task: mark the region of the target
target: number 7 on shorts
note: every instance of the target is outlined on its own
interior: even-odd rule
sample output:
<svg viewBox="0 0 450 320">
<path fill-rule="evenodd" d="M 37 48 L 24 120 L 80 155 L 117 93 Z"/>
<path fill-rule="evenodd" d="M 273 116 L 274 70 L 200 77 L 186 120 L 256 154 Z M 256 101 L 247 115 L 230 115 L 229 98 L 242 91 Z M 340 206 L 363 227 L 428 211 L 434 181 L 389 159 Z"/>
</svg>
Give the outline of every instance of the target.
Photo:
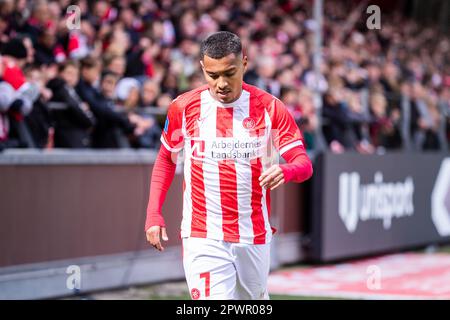
<svg viewBox="0 0 450 320">
<path fill-rule="evenodd" d="M 205 280 L 205 297 L 209 297 L 210 295 L 210 272 L 205 272 L 200 274 L 200 278 L 204 278 Z"/>
</svg>

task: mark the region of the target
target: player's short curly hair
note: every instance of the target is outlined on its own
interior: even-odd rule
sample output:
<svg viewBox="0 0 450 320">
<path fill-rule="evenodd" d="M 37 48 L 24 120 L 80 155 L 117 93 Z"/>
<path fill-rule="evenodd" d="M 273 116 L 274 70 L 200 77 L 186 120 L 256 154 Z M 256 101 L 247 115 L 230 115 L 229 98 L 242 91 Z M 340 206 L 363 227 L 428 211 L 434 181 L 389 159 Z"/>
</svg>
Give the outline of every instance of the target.
<svg viewBox="0 0 450 320">
<path fill-rule="evenodd" d="M 220 59 L 228 55 L 234 53 L 237 57 L 242 51 L 242 44 L 240 38 L 235 34 L 231 32 L 225 31 L 221 31 L 212 34 L 202 41 L 200 51 L 200 58 L 202 61 L 205 55 L 214 59 Z"/>
</svg>

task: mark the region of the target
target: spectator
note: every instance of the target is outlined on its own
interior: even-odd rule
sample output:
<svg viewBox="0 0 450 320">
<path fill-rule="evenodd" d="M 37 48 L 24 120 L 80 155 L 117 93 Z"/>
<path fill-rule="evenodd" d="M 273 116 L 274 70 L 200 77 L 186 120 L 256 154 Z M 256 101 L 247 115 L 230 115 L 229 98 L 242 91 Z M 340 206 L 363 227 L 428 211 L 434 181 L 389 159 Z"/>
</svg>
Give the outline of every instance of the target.
<svg viewBox="0 0 450 320">
<path fill-rule="evenodd" d="M 440 105 L 443 112 L 444 121 L 445 135 L 446 138 L 448 143 L 448 147 L 450 150 L 450 76 L 448 80 L 448 85 L 441 91 L 440 98 Z"/>
<path fill-rule="evenodd" d="M 3 76 L 4 80 L 8 82 L 14 89 L 14 90 L 18 90 L 26 81 L 25 77 L 23 73 L 23 67 L 25 66 L 28 55 L 27 49 L 21 39 L 13 39 L 6 43 L 3 47 L 2 53 L 3 57 L 2 61 L 3 63 Z"/>
<path fill-rule="evenodd" d="M 279 82 L 275 80 L 276 67 L 276 63 L 274 58 L 269 56 L 262 56 L 257 61 L 256 74 L 256 78 L 252 79 L 246 79 L 249 83 L 254 85 L 278 97 L 280 96 L 281 86 Z"/>
<path fill-rule="evenodd" d="M 57 42 L 56 29 L 54 28 L 47 28 L 40 32 L 37 43 L 35 46 L 35 51 L 36 49 L 34 60 L 39 64 L 50 64 L 58 62 L 62 62 L 65 58 L 65 55 L 60 55 L 64 50 L 61 45 Z"/>
<path fill-rule="evenodd" d="M 125 57 L 121 55 L 112 55 L 112 56 L 105 58 L 104 68 L 114 73 L 121 79 L 125 74 L 126 67 L 127 65 Z"/>
<path fill-rule="evenodd" d="M 366 154 L 370 154 L 374 152 L 374 148 L 369 139 L 369 125 L 370 119 L 369 115 L 363 109 L 361 101 L 361 97 L 356 93 L 352 91 L 345 91 L 347 94 L 347 116 L 349 120 L 350 127 L 349 130 L 355 142 L 354 147 L 359 153 Z"/>
<path fill-rule="evenodd" d="M 186 77 L 188 77 L 195 73 L 198 68 L 198 63 L 197 59 L 199 52 L 199 44 L 189 38 L 187 38 L 182 40 L 178 48 L 176 48 L 172 51 L 171 58 L 171 63 L 179 63 L 182 69 L 181 74 Z"/>
<path fill-rule="evenodd" d="M 316 110 L 313 99 L 313 93 L 306 88 L 302 88 L 299 93 L 298 99 L 301 112 L 300 123 L 299 125 L 302 130 L 304 137 L 307 150 L 315 149 L 315 141 L 316 133 L 318 129 L 318 120 Z"/>
<path fill-rule="evenodd" d="M 397 149 L 401 146 L 400 121 L 400 111 L 397 109 L 393 109 L 389 115 L 387 108 L 387 98 L 381 93 L 373 93 L 370 98 L 370 111 L 372 116 L 372 120 L 370 124 L 370 133 L 371 139 L 375 147 L 386 149 Z"/>
<path fill-rule="evenodd" d="M 130 120 L 131 121 L 136 124 L 137 127 L 134 133 L 134 139 L 131 140 L 131 145 L 135 148 L 143 148 L 150 149 L 159 148 L 160 144 L 160 139 L 161 129 L 157 122 L 155 117 L 151 115 L 135 113 L 131 113 L 129 116 Z"/>
<path fill-rule="evenodd" d="M 79 149 L 91 147 L 90 133 L 95 123 L 95 119 L 88 105 L 84 102 L 75 90 L 76 86 L 79 81 L 79 69 L 78 64 L 74 61 L 68 60 L 60 65 L 59 69 L 59 73 L 57 77 L 49 81 L 47 85 L 51 90 L 53 94 L 51 101 L 61 104 L 59 108 L 52 111 L 55 125 L 54 132 L 54 146 L 57 148 L 75 148 Z"/>
<path fill-rule="evenodd" d="M 99 58 L 101 54 L 100 50 L 101 45 L 102 33 L 103 29 L 96 34 L 96 32 L 90 22 L 86 19 L 81 19 L 80 24 L 80 29 L 75 29 L 70 31 L 65 38 L 66 42 L 65 52 L 64 55 L 71 59 L 76 60 L 80 60 L 88 56 L 91 56 Z"/>
<path fill-rule="evenodd" d="M 140 94 L 140 100 L 139 105 L 142 107 L 156 107 L 157 103 L 157 99 L 160 94 L 160 89 L 157 82 L 153 80 L 149 79 L 143 83 Z"/>
<path fill-rule="evenodd" d="M 323 120 L 323 131 L 325 139 L 333 152 L 340 153 L 344 152 L 347 149 L 351 149 L 356 143 L 350 131 L 350 120 L 347 114 L 346 107 L 343 102 L 342 95 L 339 90 L 335 88 L 331 88 L 324 96 L 323 101 L 323 108 L 322 112 Z"/>
<path fill-rule="evenodd" d="M 44 75 L 43 70 L 36 65 L 30 65 L 23 70 L 28 81 L 37 85 L 40 92 L 40 96 L 34 103 L 31 112 L 24 118 L 34 143 L 34 146 L 38 148 L 46 148 L 50 142 L 48 138 L 52 136 L 54 128 L 53 118 L 48 106 L 49 101 L 53 95 L 52 91 L 46 87 L 46 79 Z"/>
<path fill-rule="evenodd" d="M 158 97 L 156 105 L 159 109 L 166 111 L 168 110 L 169 106 L 173 99 L 172 96 L 166 93 L 167 94 L 163 94 Z"/>
<path fill-rule="evenodd" d="M 13 87 L 2 78 L 4 69 L 4 66 L 1 55 L 0 58 L 0 151 L 6 148 L 15 147 L 19 146 L 17 141 L 12 141 L 9 137 L 9 123 L 8 114 L 9 108 L 13 100 L 14 95 L 14 91 Z"/>
<path fill-rule="evenodd" d="M 115 88 L 120 76 L 112 71 L 103 71 L 100 83 L 100 93 L 98 96 L 99 109 L 102 112 L 97 112 L 98 116 L 98 122 L 93 133 L 93 144 L 94 148 L 115 148 L 128 147 L 129 145 L 128 136 L 134 131 L 135 127 L 127 118 L 126 114 L 117 110 L 114 99 L 115 99 Z"/>
<path fill-rule="evenodd" d="M 414 146 L 418 150 L 426 149 L 424 150 L 435 150 L 439 148 L 439 142 L 437 133 L 439 126 L 436 113 L 436 107 L 426 96 L 426 91 L 422 84 L 418 82 L 414 82 L 412 85 L 411 116 L 411 121 L 410 128 Z"/>
<path fill-rule="evenodd" d="M 6 136 L 3 135 L 5 140 L 17 141 L 16 146 L 25 147 L 34 147 L 34 143 L 23 118 L 31 112 L 34 103 L 40 95 L 39 87 L 35 84 L 27 81 L 23 72 L 23 68 L 29 55 L 22 39 L 13 39 L 4 45 L 3 50 L 2 66 L 3 90 L 5 90 L 3 98 L 3 118 L 7 117 L 7 120 L 3 119 L 3 130 L 9 129 Z"/>
<path fill-rule="evenodd" d="M 116 104 L 122 108 L 127 112 L 134 111 L 138 107 L 140 90 L 140 82 L 133 78 L 123 78 L 117 83 L 115 95 L 116 97 Z"/>
<path fill-rule="evenodd" d="M 127 112 L 130 121 L 136 125 L 136 128 L 134 132 L 135 135 L 132 140 L 132 146 L 138 148 L 152 148 L 158 146 L 160 134 L 160 129 L 156 122 L 155 116 L 150 115 L 146 115 L 138 110 L 139 96 L 140 89 L 138 81 L 132 78 L 123 78 L 117 83 L 116 92 L 117 103 L 120 108 Z"/>
<path fill-rule="evenodd" d="M 196 72 L 189 77 L 188 80 L 189 87 L 187 89 L 188 91 L 205 84 L 205 81 L 203 76 L 200 72 Z"/>
<path fill-rule="evenodd" d="M 323 112 L 341 110 L 347 119 L 346 126 L 342 127 L 350 141 L 329 141 L 333 150 L 355 149 L 364 152 L 368 151 L 358 147 L 358 143 L 391 149 L 401 149 L 400 122 L 405 120 L 401 110 L 405 87 L 414 82 L 411 97 L 411 133 L 418 149 L 435 149 L 441 147 L 442 123 L 445 119 L 445 108 L 443 100 L 450 77 L 449 56 L 450 38 L 433 25 L 425 27 L 408 18 L 404 8 L 384 12 L 382 30 L 367 30 L 364 15 L 352 9 L 352 1 L 324 2 L 322 58 L 319 66 L 320 74 L 316 74 L 314 62 L 314 25 L 312 6 L 301 1 L 237 1 L 211 0 L 161 1 L 74 1 L 60 0 L 16 1 L 0 1 L 0 47 L 2 51 L 12 39 L 20 40 L 26 46 L 27 56 L 18 66 L 11 55 L 4 58 L 16 64 L 17 69 L 22 70 L 25 63 L 38 65 L 47 81 L 56 76 L 57 64 L 69 59 L 79 61 L 89 56 L 105 64 L 96 68 L 97 80 L 89 85 L 97 91 L 100 72 L 108 70 L 118 74 L 120 78 L 134 78 L 142 85 L 150 78 L 154 84 L 147 86 L 149 99 L 137 101 L 137 91 L 132 89 L 126 104 L 132 106 L 151 103 L 165 110 L 170 99 L 204 82 L 198 62 L 198 43 L 209 34 L 219 30 L 229 30 L 241 36 L 249 64 L 244 80 L 270 92 L 279 98 L 294 100 L 294 111 L 302 126 L 311 126 L 311 133 L 322 130 L 313 130 L 319 100 L 328 101 L 334 90 L 340 96 L 337 109 L 330 109 L 331 104 L 327 102 Z M 66 16 L 69 4 L 78 5 L 81 13 L 80 28 L 69 30 L 66 23 L 71 17 Z M 329 138 L 335 136 L 332 132 L 344 123 L 331 124 L 327 114 L 323 134 Z M 367 117 L 369 108 L 374 121 L 367 132 L 367 122 L 354 121 L 349 118 L 362 114 Z M 10 139 L 17 135 L 14 119 L 8 126 Z M 7 81 L 21 83 L 22 77 L 6 77 Z M 24 107 L 24 116 L 34 108 L 32 103 Z M 385 101 L 378 97 L 368 100 L 375 93 L 384 96 Z M 308 96 L 314 91 L 314 107 Z M 10 118 L 15 106 L 5 114 Z M 386 127 L 387 122 L 393 124 L 392 131 Z M 356 96 L 365 98 L 360 104 Z"/>
<path fill-rule="evenodd" d="M 179 89 L 177 76 L 172 72 L 167 72 L 161 82 L 162 92 L 165 93 L 169 94 L 172 98 L 173 99 L 180 93 L 180 89 Z"/>
<path fill-rule="evenodd" d="M 111 32 L 107 36 L 105 40 L 104 46 L 105 46 L 104 50 L 104 54 L 107 55 L 125 56 L 126 52 L 130 49 L 131 45 L 130 38 L 128 34 L 121 25 L 117 24 L 113 26 Z"/>
<path fill-rule="evenodd" d="M 154 78 L 155 74 L 155 69 L 154 71 L 156 57 L 160 54 L 161 49 L 159 44 L 155 42 L 152 38 L 144 36 L 140 40 L 138 46 L 134 48 L 127 56 L 126 69 L 125 73 L 127 77 L 133 77 L 143 82 L 147 78 Z"/>
<path fill-rule="evenodd" d="M 292 87 L 283 87 L 281 91 L 281 99 L 288 109 L 299 127 L 302 131 L 307 149 L 313 149 L 314 145 L 314 141 L 315 131 L 317 127 L 317 118 L 315 114 L 312 96 L 308 89 L 304 88 L 299 92 L 299 91 Z"/>
<path fill-rule="evenodd" d="M 137 127 L 127 119 L 126 114 L 116 111 L 112 98 L 112 93 L 119 76 L 112 73 L 105 73 L 102 80 L 100 91 L 93 85 L 99 80 L 100 68 L 100 63 L 92 58 L 88 57 L 81 61 L 81 78 L 76 88 L 78 93 L 83 100 L 87 102 L 90 108 L 97 119 L 98 123 L 93 134 L 93 148 L 116 148 L 128 146 L 120 143 L 125 140 L 119 138 L 116 128 L 120 128 L 121 132 L 126 135 L 132 134 Z"/>
</svg>

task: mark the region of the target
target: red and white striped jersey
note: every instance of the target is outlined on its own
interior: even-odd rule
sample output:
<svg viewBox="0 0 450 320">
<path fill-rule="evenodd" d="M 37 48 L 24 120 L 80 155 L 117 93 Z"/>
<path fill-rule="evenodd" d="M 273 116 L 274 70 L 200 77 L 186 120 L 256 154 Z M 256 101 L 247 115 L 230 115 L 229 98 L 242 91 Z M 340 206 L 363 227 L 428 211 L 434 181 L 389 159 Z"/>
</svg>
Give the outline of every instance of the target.
<svg viewBox="0 0 450 320">
<path fill-rule="evenodd" d="M 260 187 L 259 178 L 264 169 L 269 167 L 273 155 L 271 151 L 273 146 L 281 155 L 295 146 L 303 146 L 303 138 L 293 118 L 281 101 L 268 93 L 244 82 L 242 92 L 238 100 L 229 104 L 223 104 L 214 99 L 206 85 L 183 94 L 176 98 L 170 106 L 161 140 L 164 146 L 172 152 L 184 151 L 183 217 L 181 227 L 181 237 L 198 237 L 235 242 L 258 244 L 270 243 L 272 235 L 272 229 L 269 222 L 270 212 L 270 195 L 265 188 Z"/>
</svg>

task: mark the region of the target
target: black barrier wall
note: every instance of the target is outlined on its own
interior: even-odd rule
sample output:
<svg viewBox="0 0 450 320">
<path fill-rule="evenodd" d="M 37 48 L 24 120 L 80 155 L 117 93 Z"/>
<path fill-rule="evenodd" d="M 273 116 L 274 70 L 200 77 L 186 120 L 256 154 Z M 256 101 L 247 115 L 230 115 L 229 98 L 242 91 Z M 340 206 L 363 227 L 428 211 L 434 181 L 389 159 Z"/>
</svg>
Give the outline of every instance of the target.
<svg viewBox="0 0 450 320">
<path fill-rule="evenodd" d="M 184 279 L 181 241 L 179 234 L 182 211 L 182 167 L 178 168 L 162 209 L 168 229 L 169 242 L 164 243 L 165 253 L 156 252 L 146 241 L 144 229 L 150 177 L 157 152 L 142 150 L 58 150 L 44 151 L 28 149 L 10 150 L 0 153 L 0 299 L 25 299 L 48 298 L 87 293 L 92 291 L 158 282 Z M 305 200 L 304 186 L 292 183 L 278 188 L 271 193 L 272 224 L 278 230 L 273 242 L 271 267 L 276 268 L 282 264 L 296 262 L 303 259 L 300 241 L 304 226 L 302 222 L 305 215 L 302 204 Z M 76 290 L 67 282 L 74 270 L 79 270 L 81 286 Z"/>
<path fill-rule="evenodd" d="M 424 154 L 404 153 L 396 153 L 377 156 L 369 156 L 349 153 L 338 155 L 324 152 L 317 159 L 315 169 L 312 226 L 312 255 L 315 260 L 328 261 L 368 255 L 450 241 L 450 155 L 431 153 Z"/>
</svg>

